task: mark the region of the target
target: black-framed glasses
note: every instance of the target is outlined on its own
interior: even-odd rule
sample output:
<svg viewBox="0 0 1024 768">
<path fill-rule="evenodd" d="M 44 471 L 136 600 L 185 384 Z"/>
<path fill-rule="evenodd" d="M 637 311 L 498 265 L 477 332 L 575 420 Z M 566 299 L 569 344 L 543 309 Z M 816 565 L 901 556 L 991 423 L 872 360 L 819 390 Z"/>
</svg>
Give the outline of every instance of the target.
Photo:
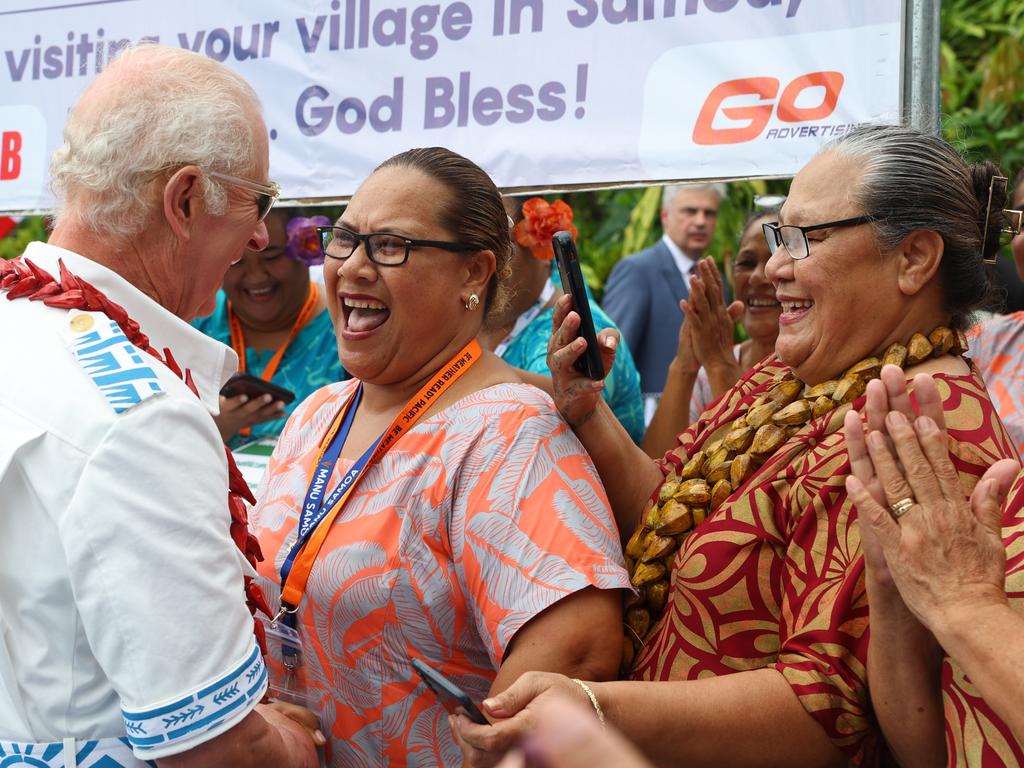
<svg viewBox="0 0 1024 768">
<path fill-rule="evenodd" d="M 834 228 L 858 226 L 873 221 L 873 217 L 869 215 L 860 216 L 811 226 L 781 225 L 774 223 L 763 223 L 762 228 L 769 250 L 773 253 L 781 246 L 785 246 L 787 252 L 792 259 L 801 260 L 809 257 L 809 245 L 806 234 L 815 231 Z"/>
<path fill-rule="evenodd" d="M 418 247 L 432 247 L 454 252 L 466 252 L 479 250 L 477 247 L 463 243 L 409 238 L 393 233 L 375 233 L 361 234 L 341 226 L 317 227 L 321 248 L 325 256 L 335 259 L 344 260 L 350 257 L 362 243 L 365 247 L 368 258 L 376 264 L 386 266 L 399 266 L 406 262 L 412 249 Z"/>
<path fill-rule="evenodd" d="M 274 182 L 265 183 L 208 170 L 206 175 L 232 185 L 258 193 L 256 200 L 258 217 L 256 222 L 261 222 L 266 218 L 273 206 L 281 196 L 281 188 Z"/>
</svg>

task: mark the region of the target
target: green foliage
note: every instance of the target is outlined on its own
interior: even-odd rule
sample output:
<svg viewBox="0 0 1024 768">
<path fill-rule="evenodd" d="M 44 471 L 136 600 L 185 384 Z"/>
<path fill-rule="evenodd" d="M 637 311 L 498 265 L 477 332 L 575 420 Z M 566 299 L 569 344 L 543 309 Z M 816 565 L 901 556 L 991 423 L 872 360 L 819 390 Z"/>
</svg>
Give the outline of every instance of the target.
<svg viewBox="0 0 1024 768">
<path fill-rule="evenodd" d="M 650 187 L 643 189 L 607 190 L 567 194 L 563 198 L 573 207 L 575 224 L 579 231 L 579 248 L 584 275 L 595 296 L 600 298 L 607 277 L 614 265 L 623 257 L 652 245 L 662 236 L 660 224 L 661 187 Z M 736 182 L 727 185 L 727 194 L 720 206 L 718 223 L 708 252 L 723 266 L 734 253 L 743 223 L 752 208 L 754 196 L 764 194 L 785 194 L 788 189 L 788 180 L 757 180 Z"/>
<path fill-rule="evenodd" d="M 1024 28 L 1024 0 L 944 0 L 941 9 L 941 83 L 943 103 L 943 133 L 971 161 L 993 159 L 1012 176 L 1024 167 Z"/>
<path fill-rule="evenodd" d="M 40 216 L 30 216 L 22 219 L 16 227 L 5 237 L 0 240 L 0 258 L 9 259 L 20 256 L 28 244 L 33 241 L 47 241 L 48 233 L 45 225 L 46 219 Z"/>
</svg>

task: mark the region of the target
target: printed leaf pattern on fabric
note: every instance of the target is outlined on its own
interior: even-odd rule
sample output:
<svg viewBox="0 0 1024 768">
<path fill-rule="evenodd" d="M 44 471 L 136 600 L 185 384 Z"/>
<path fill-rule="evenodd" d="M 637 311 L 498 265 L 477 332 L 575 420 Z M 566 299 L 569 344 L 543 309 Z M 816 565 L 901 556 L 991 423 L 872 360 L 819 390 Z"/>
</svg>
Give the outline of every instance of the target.
<svg viewBox="0 0 1024 768">
<path fill-rule="evenodd" d="M 969 355 L 980 372 L 998 414 L 1014 442 L 1019 454 L 1024 455 L 1024 410 L 1021 406 L 1024 401 L 1024 311 L 1006 315 L 1000 315 L 985 321 L 971 329 L 968 335 L 970 346 Z"/>
<path fill-rule="evenodd" d="M 615 524 L 590 459 L 544 393 L 526 385 L 508 384 L 488 388 L 422 420 L 368 473 L 329 532 L 298 614 L 313 692 L 323 713 L 334 766 L 461 765 L 461 754 L 447 725 L 447 714 L 410 666 L 419 657 L 461 686 L 476 702 L 486 697 L 508 642 L 527 621 L 560 599 L 588 586 L 616 589 L 628 588 Z M 294 411 L 270 462 L 253 520 L 268 559 L 259 569 L 271 595 L 279 594 L 278 571 L 291 545 L 319 442 L 356 383 L 347 382 L 320 389 Z M 331 486 L 352 462 L 339 461 Z"/>
<path fill-rule="evenodd" d="M 871 715 L 866 672 L 868 615 L 857 513 L 846 497 L 844 482 L 850 468 L 841 429 L 846 408 L 841 408 L 804 426 L 684 542 L 671 573 L 671 592 L 664 616 L 634 665 L 633 676 L 641 680 L 684 680 L 772 666 L 784 676 L 807 711 L 855 765 L 879 766 L 885 748 Z M 937 378 L 951 437 L 951 457 L 968 487 L 997 459 L 1016 454 L 976 374 Z M 951 765 L 989 766 L 1019 764 L 1020 749 L 980 700 L 947 674 L 944 683 L 948 726 L 951 730 Z M 680 437 L 680 445 L 662 461 L 666 473 L 707 442 L 721 437 L 746 402 L 756 397 L 784 367 L 773 356 L 759 364 Z M 1012 755 L 1016 759 L 995 763 L 994 755 Z M 852 407 L 863 408 L 863 396 Z"/>
</svg>

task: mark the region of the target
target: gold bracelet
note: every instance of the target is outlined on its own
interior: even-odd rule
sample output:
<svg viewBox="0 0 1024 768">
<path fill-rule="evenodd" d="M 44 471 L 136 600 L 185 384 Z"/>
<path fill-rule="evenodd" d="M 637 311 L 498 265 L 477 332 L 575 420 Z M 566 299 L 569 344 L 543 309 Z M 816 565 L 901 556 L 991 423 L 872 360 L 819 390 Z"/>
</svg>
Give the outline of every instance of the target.
<svg viewBox="0 0 1024 768">
<path fill-rule="evenodd" d="M 580 686 L 589 699 L 594 708 L 599 723 L 604 727 L 605 725 L 605 718 L 599 702 L 596 696 L 587 683 L 579 679 L 573 678 L 572 681 Z"/>
</svg>

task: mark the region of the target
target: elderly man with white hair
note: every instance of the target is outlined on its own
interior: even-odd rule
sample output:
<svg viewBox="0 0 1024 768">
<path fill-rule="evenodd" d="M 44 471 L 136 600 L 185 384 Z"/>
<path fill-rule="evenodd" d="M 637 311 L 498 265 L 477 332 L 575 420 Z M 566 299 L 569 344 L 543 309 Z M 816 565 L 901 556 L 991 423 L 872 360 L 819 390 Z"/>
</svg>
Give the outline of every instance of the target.
<svg viewBox="0 0 1024 768">
<path fill-rule="evenodd" d="M 204 56 L 149 44 L 126 51 L 90 85 L 68 118 L 63 145 L 51 162 L 52 183 L 61 205 L 49 244 L 32 243 L 21 259 L 0 264 L 0 324 L 4 331 L 0 382 L 0 765 L 105 768 L 136 766 L 315 766 L 315 718 L 259 705 L 267 689 L 267 674 L 247 604 L 262 601 L 248 580 L 255 548 L 245 529 L 244 483 L 230 465 L 212 418 L 221 384 L 237 366 L 233 352 L 192 329 L 186 321 L 211 309 L 225 270 L 247 248 L 259 250 L 268 242 L 263 219 L 278 193 L 268 178 L 268 142 L 257 96 L 240 77 Z"/>
</svg>

